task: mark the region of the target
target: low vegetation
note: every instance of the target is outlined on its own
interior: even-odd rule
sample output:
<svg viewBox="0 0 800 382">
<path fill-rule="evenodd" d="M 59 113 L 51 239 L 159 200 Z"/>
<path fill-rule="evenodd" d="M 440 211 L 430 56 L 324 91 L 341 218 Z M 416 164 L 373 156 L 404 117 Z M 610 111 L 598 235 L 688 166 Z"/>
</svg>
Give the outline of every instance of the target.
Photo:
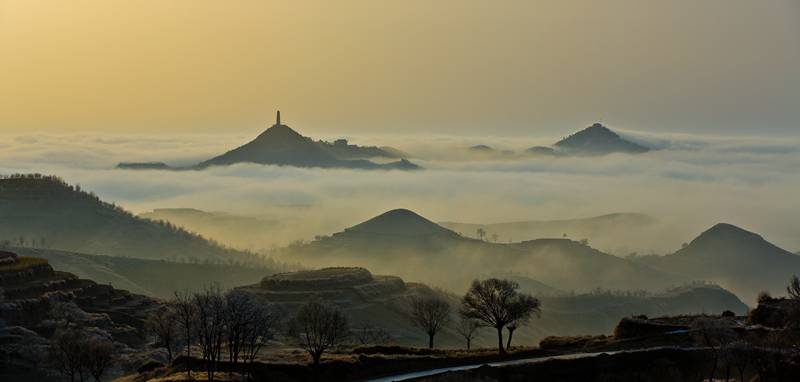
<svg viewBox="0 0 800 382">
<path fill-rule="evenodd" d="M 47 265 L 48 261 L 45 259 L 31 257 L 19 256 L 15 262 L 7 264 L 0 265 L 0 272 L 11 272 L 18 271 L 41 265 Z"/>
</svg>

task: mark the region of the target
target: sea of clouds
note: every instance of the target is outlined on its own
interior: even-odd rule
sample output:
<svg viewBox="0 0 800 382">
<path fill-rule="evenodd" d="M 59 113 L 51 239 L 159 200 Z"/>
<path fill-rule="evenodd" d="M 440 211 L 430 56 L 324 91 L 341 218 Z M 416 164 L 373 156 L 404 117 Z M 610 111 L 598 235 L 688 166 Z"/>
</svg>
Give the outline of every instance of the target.
<svg viewBox="0 0 800 382">
<path fill-rule="evenodd" d="M 484 223 L 577 218 L 619 212 L 637 212 L 651 215 L 660 221 L 652 234 L 617 238 L 634 250 L 670 253 L 717 222 L 727 222 L 764 235 L 766 239 L 790 251 L 800 250 L 800 175 L 800 140 L 792 138 L 740 137 L 721 138 L 689 135 L 662 135 L 623 131 L 624 136 L 659 149 L 642 155 L 610 155 L 602 157 L 537 157 L 520 154 L 528 147 L 553 142 L 553 138 L 422 136 L 350 136 L 351 143 L 392 146 L 406 152 L 426 170 L 410 172 L 296 168 L 246 164 L 195 171 L 137 171 L 113 169 L 119 161 L 162 161 L 172 165 L 189 165 L 225 152 L 251 139 L 244 135 L 216 136 L 212 135 L 150 136 L 94 134 L 53 135 L 39 134 L 0 136 L 0 173 L 33 172 L 57 175 L 137 214 L 157 208 L 190 208 L 283 220 L 284 227 L 263 234 L 276 245 L 336 232 L 393 208 L 409 208 L 432 220 Z M 517 154 L 478 154 L 465 148 L 481 143 Z"/>
</svg>

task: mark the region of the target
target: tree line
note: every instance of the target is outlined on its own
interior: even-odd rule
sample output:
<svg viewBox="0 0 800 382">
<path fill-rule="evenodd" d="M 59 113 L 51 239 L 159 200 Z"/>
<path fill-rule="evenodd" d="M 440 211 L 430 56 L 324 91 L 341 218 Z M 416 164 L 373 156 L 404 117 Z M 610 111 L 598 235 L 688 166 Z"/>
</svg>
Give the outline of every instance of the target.
<svg viewBox="0 0 800 382">
<path fill-rule="evenodd" d="M 513 334 L 516 329 L 527 324 L 532 316 L 540 314 L 541 304 L 540 300 L 532 296 L 518 292 L 519 284 L 513 281 L 494 278 L 482 280 L 475 280 L 461 300 L 457 321 L 453 327 L 454 331 L 464 338 L 468 351 L 472 341 L 480 328 L 492 328 L 496 330 L 498 341 L 498 352 L 502 354 L 511 349 Z M 423 297 L 412 300 L 410 317 L 414 325 L 425 331 L 429 338 L 428 347 L 433 348 L 435 335 L 450 323 L 452 314 L 450 303 L 438 297 Z M 508 333 L 507 341 L 504 345 L 504 328 Z"/>
<path fill-rule="evenodd" d="M 261 350 L 279 333 L 303 348 L 310 357 L 314 366 L 318 365 L 326 352 L 348 341 L 357 341 L 362 344 L 387 342 L 391 339 L 386 331 L 366 325 L 353 330 L 346 315 L 335 307 L 317 299 L 312 299 L 299 308 L 294 315 L 288 316 L 278 307 L 261 300 L 254 294 L 237 290 L 223 292 L 219 287 L 213 286 L 196 293 L 178 292 L 160 309 L 152 313 L 146 321 L 146 327 L 158 346 L 164 349 L 170 362 L 180 355 L 185 355 L 187 377 L 191 377 L 193 362 L 201 362 L 195 368 L 201 369 L 210 381 L 220 370 L 237 371 L 247 375 L 252 374 L 252 366 Z M 495 328 L 498 336 L 498 350 L 501 354 L 510 349 L 513 332 L 541 310 L 539 300 L 531 296 L 518 292 L 519 285 L 512 281 L 497 279 L 475 280 L 462 299 L 454 325 L 450 326 L 453 320 L 453 309 L 447 300 L 433 295 L 410 299 L 408 310 L 410 322 L 428 335 L 428 347 L 434 347 L 434 337 L 447 326 L 463 337 L 468 350 L 479 329 L 486 327 Z M 507 342 L 503 343 L 504 331 L 508 332 Z"/>
</svg>

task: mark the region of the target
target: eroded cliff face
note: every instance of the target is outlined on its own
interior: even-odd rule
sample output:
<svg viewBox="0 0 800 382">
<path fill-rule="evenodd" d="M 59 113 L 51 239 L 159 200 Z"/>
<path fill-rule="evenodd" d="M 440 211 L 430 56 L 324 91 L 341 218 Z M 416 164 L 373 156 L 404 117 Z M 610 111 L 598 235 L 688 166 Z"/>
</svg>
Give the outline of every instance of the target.
<svg viewBox="0 0 800 382">
<path fill-rule="evenodd" d="M 30 265 L 23 263 L 12 266 L 0 267 L 0 286 L 2 293 L 0 304 L 0 357 L 4 362 L 6 370 L 10 370 L 37 378 L 47 379 L 56 376 L 56 372 L 47 361 L 55 333 L 66 330 L 79 330 L 87 336 L 99 338 L 112 342 L 115 353 L 123 360 L 113 373 L 120 374 L 135 367 L 148 358 L 143 355 L 147 337 L 144 330 L 144 323 L 148 314 L 160 307 L 161 302 L 146 296 L 137 295 L 89 280 L 81 279 L 70 273 L 56 271 L 45 261 L 31 261 L 24 258 Z"/>
</svg>

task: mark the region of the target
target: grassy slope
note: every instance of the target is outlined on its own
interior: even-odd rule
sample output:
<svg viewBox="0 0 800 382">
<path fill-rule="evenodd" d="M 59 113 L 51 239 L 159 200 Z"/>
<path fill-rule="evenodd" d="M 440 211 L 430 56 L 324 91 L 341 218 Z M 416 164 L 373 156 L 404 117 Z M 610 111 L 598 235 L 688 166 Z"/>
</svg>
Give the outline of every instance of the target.
<svg viewBox="0 0 800 382">
<path fill-rule="evenodd" d="M 258 262 L 256 258 L 250 254 L 225 248 L 198 235 L 190 233 L 171 224 L 138 218 L 119 207 L 102 201 L 94 195 L 67 184 L 57 178 L 28 176 L 23 178 L 0 178 L 0 236 L 0 241 L 8 241 L 8 244 L 30 246 L 61 249 L 75 252 L 139 258 L 162 259 L 222 259 L 226 260 L 234 259 L 241 262 Z"/>
<path fill-rule="evenodd" d="M 132 292 L 163 298 L 171 297 L 174 291 L 187 290 L 199 290 L 214 283 L 225 289 L 257 282 L 267 275 L 286 270 L 282 268 L 257 268 L 235 265 L 178 263 L 161 260 L 152 260 L 118 257 L 90 255 L 62 251 L 22 248 L 11 248 L 21 255 L 38 257 L 48 260 L 54 269 L 72 273 L 81 278 L 90 279 L 99 283 L 110 284 L 116 288 L 128 290 Z"/>
</svg>

